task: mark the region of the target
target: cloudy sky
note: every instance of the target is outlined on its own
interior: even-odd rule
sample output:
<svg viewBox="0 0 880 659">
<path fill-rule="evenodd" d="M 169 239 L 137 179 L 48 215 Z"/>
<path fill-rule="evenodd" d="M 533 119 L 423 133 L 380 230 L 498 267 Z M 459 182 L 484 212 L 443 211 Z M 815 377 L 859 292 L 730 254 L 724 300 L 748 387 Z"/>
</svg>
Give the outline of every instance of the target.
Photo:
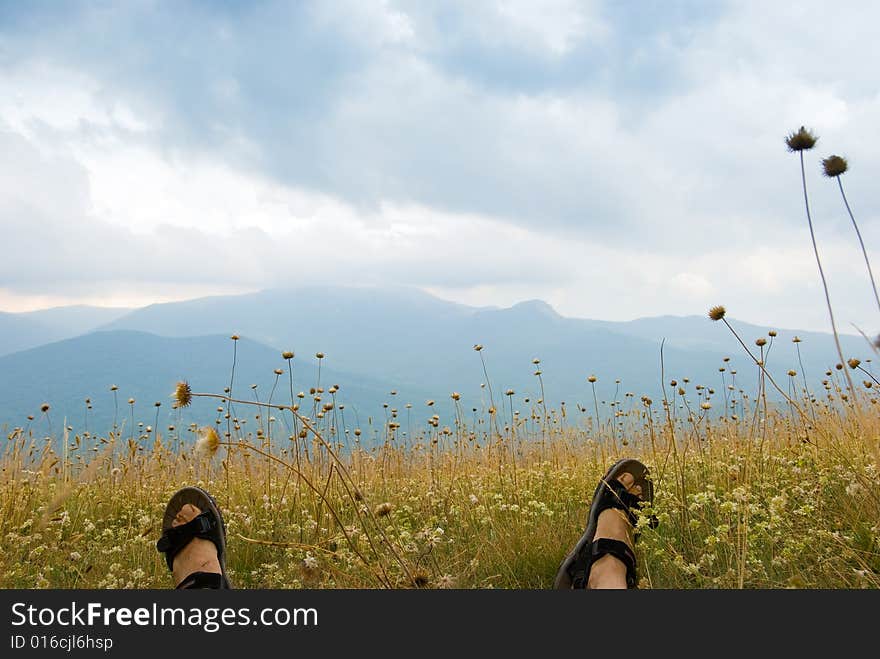
<svg viewBox="0 0 880 659">
<path fill-rule="evenodd" d="M 531 298 L 545 299 L 566 315 L 613 319 L 665 314 L 702 314 L 711 304 L 725 304 L 734 317 L 781 327 L 828 327 L 803 207 L 798 158 L 785 149 L 784 134 L 804 123 L 821 136 L 806 161 L 817 232 L 841 326 L 857 323 L 874 333 L 880 323 L 854 233 L 834 181 L 820 177 L 820 158 L 838 152 L 851 161 L 844 184 L 867 244 L 880 260 L 880 201 L 877 196 L 880 40 L 876 39 L 880 5 L 870 2 L 739 2 L 511 0 L 383 2 L 336 0 L 329 2 L 0 2 L 0 310 L 15 311 L 80 302 L 119 306 L 308 283 L 411 284 L 458 302 L 504 305 Z"/>
</svg>

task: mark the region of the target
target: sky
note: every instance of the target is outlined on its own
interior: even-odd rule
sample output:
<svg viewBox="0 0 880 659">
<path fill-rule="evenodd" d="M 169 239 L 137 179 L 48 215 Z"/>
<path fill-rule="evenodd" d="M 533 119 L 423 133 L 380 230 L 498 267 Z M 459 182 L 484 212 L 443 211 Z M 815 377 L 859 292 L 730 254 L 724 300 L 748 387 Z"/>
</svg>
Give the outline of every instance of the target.
<svg viewBox="0 0 880 659">
<path fill-rule="evenodd" d="M 820 136 L 805 162 L 816 235 L 841 330 L 877 333 L 880 319 L 858 243 L 835 181 L 821 176 L 821 159 L 833 153 L 848 157 L 851 169 L 842 180 L 869 252 L 880 254 L 880 205 L 875 190 L 880 158 L 876 145 L 880 98 L 878 3 L 545 0 L 264 2 L 0 2 L 0 311 L 22 311 L 64 304 L 127 306 L 304 284 L 411 285 L 461 303 L 503 306 L 539 297 L 565 315 L 613 320 L 659 315 L 701 314 L 721 303 L 732 317 L 767 325 L 824 330 L 830 326 L 806 222 L 798 156 L 786 151 L 784 135 L 804 124 Z"/>
</svg>

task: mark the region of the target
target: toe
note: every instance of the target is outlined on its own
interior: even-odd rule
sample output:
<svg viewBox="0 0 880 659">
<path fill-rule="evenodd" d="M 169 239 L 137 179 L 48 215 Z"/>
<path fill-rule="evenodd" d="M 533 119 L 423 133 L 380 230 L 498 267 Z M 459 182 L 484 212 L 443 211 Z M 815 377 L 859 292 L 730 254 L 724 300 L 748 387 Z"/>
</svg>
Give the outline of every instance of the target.
<svg viewBox="0 0 880 659">
<path fill-rule="evenodd" d="M 636 484 L 634 475 L 628 472 L 625 472 L 618 477 L 618 481 L 622 483 L 629 493 L 640 497 L 643 492 L 642 486 L 640 484 Z"/>
<path fill-rule="evenodd" d="M 172 526 L 178 526 L 187 523 L 196 517 L 201 513 L 200 509 L 191 504 L 185 504 L 179 511 L 172 522 Z"/>
</svg>

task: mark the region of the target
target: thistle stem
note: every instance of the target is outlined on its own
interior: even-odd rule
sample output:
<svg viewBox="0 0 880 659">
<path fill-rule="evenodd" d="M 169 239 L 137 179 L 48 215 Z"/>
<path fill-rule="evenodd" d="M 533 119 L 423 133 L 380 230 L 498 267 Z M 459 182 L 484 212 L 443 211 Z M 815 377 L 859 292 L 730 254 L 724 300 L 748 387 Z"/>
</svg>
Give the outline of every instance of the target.
<svg viewBox="0 0 880 659">
<path fill-rule="evenodd" d="M 806 184 L 803 151 L 799 151 L 804 196 L 806 212 L 813 249 L 822 283 L 835 343 L 841 365 L 846 363 L 840 343 L 826 279 L 820 257 L 816 241 L 810 210 Z M 855 403 L 856 391 L 848 371 L 845 371 L 846 378 Z"/>
<path fill-rule="evenodd" d="M 842 184 L 841 178 L 838 174 L 837 179 L 839 187 L 845 206 L 850 217 L 858 239 L 863 254 L 877 304 L 880 310 L 880 299 L 867 252 L 859 229 L 845 194 Z"/>
</svg>

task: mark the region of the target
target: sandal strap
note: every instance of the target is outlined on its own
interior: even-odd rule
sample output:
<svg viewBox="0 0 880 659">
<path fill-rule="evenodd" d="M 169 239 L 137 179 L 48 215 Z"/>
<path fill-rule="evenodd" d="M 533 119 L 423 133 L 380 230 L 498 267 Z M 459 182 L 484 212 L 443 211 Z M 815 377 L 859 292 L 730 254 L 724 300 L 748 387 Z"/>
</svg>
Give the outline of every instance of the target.
<svg viewBox="0 0 880 659">
<path fill-rule="evenodd" d="M 590 544 L 589 549 L 585 549 L 572 568 L 571 581 L 573 589 L 586 589 L 592 565 L 605 555 L 612 555 L 623 563 L 626 568 L 626 576 L 627 588 L 632 589 L 637 587 L 636 558 L 631 548 L 623 541 L 607 538 L 600 538 Z"/>
<path fill-rule="evenodd" d="M 596 515 L 607 509 L 615 508 L 622 511 L 626 514 L 631 526 L 636 527 L 638 519 L 632 509 L 638 509 L 641 500 L 638 496 L 628 492 L 627 488 L 618 479 L 605 483 L 605 487 L 601 489 L 596 510 Z"/>
<path fill-rule="evenodd" d="M 606 555 L 613 556 L 622 562 L 626 568 L 626 575 L 627 587 L 631 589 L 637 587 L 636 561 L 635 556 L 631 548 L 623 541 L 607 538 L 601 538 L 591 543 L 591 550 L 590 565 Z"/>
<path fill-rule="evenodd" d="M 229 583 L 223 575 L 218 573 L 198 572 L 194 572 L 183 579 L 176 589 L 230 589 Z"/>
<path fill-rule="evenodd" d="M 164 553 L 169 570 L 173 570 L 173 561 L 175 556 L 195 537 L 211 540 L 219 548 L 221 544 L 220 540 L 222 531 L 214 514 L 210 510 L 200 514 L 188 523 L 166 529 L 155 546 L 159 552 Z"/>
</svg>

